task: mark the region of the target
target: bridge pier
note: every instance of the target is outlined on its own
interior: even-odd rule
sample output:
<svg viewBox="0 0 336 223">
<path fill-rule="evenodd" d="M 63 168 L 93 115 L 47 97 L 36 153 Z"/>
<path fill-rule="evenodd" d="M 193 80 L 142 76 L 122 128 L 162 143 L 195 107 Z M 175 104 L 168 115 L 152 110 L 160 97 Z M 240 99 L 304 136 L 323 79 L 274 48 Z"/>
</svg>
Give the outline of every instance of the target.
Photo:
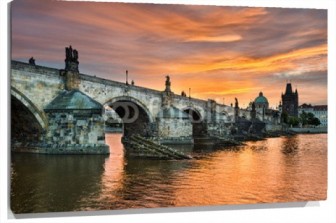
<svg viewBox="0 0 336 223">
<path fill-rule="evenodd" d="M 51 102 L 45 109 L 48 119 L 48 127 L 44 142 L 46 144 L 45 153 L 78 154 L 109 154 L 109 147 L 105 144 L 104 121 L 102 116 L 103 108 L 100 104 L 78 90 L 72 90 L 70 91 L 64 91 Z"/>
<path fill-rule="evenodd" d="M 166 76 L 165 90 L 162 93 L 162 105 L 160 110 L 157 115 L 156 119 L 157 127 L 157 136 L 159 139 L 160 143 L 167 144 L 190 144 L 194 143 L 193 138 L 193 127 L 188 115 L 184 112 L 173 106 L 174 102 L 174 97 L 173 99 L 174 94 L 171 90 L 171 86 L 170 77 Z"/>
<path fill-rule="evenodd" d="M 164 106 L 160 111 L 156 119 L 158 132 L 158 136 L 160 143 L 167 144 L 191 144 L 194 142 L 192 132 L 193 134 L 193 128 L 188 115 L 182 111 L 172 106 Z"/>
<path fill-rule="evenodd" d="M 65 90 L 62 92 L 47 105 L 44 110 L 48 118 L 48 126 L 44 141 L 45 146 L 44 153 L 78 154 L 109 154 L 109 148 L 105 143 L 105 129 L 103 115 L 103 106 L 79 90 L 79 85 L 80 81 L 79 77 L 78 60 L 78 51 L 70 46 L 65 48 L 66 53 L 65 68 L 61 74 L 64 78 Z"/>
</svg>

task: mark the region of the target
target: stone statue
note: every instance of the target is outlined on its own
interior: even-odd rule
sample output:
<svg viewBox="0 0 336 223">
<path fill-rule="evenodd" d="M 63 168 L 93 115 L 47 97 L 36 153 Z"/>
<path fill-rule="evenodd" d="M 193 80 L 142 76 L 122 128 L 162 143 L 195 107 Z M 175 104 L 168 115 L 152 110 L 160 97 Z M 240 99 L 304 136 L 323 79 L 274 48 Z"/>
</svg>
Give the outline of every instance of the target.
<svg viewBox="0 0 336 223">
<path fill-rule="evenodd" d="M 170 78 L 168 74 L 166 77 L 166 84 L 170 84 Z"/>
<path fill-rule="evenodd" d="M 65 70 L 71 71 L 75 71 L 78 72 L 78 63 L 79 65 L 78 58 L 78 51 L 76 49 L 72 49 L 72 48 L 71 44 L 69 47 L 65 47 L 65 52 L 66 56 L 65 63 Z"/>
<path fill-rule="evenodd" d="M 32 56 L 29 60 L 29 64 L 31 65 L 35 65 L 35 60 Z"/>
<path fill-rule="evenodd" d="M 256 106 L 255 108 L 255 102 L 253 102 L 252 105 L 252 111 L 255 111 Z"/>
<path fill-rule="evenodd" d="M 166 80 L 165 84 L 166 88 L 165 91 L 171 91 L 170 87 L 171 85 L 170 79 L 169 75 L 166 76 Z"/>
<path fill-rule="evenodd" d="M 73 51 L 73 60 L 74 62 L 78 62 L 78 52 L 75 48 Z"/>
<path fill-rule="evenodd" d="M 71 44 L 70 46 L 65 48 L 66 50 L 66 60 L 71 61 L 72 59 L 72 52 L 73 54 Z"/>
<path fill-rule="evenodd" d="M 250 111 L 250 115 L 252 120 L 255 119 L 256 119 L 256 111 L 255 107 L 256 109 L 255 102 L 252 102 L 252 110 Z"/>
<path fill-rule="evenodd" d="M 77 62 L 78 62 L 78 51 L 76 49 L 72 49 L 72 48 L 71 44 L 70 46 L 65 48 L 66 52 L 66 61 Z"/>
<path fill-rule="evenodd" d="M 235 107 L 238 108 L 239 107 L 238 100 L 239 99 L 235 98 Z"/>
</svg>

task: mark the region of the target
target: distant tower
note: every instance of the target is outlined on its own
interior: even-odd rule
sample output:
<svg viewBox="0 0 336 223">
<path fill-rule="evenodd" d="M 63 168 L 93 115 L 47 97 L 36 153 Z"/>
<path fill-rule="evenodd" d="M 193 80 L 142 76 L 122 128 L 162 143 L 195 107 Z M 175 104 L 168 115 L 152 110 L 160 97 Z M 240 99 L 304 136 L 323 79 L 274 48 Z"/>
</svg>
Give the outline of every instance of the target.
<svg viewBox="0 0 336 223">
<path fill-rule="evenodd" d="M 256 98 L 254 102 L 257 110 L 259 109 L 261 110 L 270 108 L 269 107 L 269 103 L 267 99 L 263 94 L 263 92 L 260 92 L 258 97 Z"/>
<path fill-rule="evenodd" d="M 285 94 L 282 94 L 282 113 L 286 113 L 290 116 L 293 116 L 298 117 L 298 92 L 296 88 L 295 92 L 292 91 L 292 87 L 291 83 L 287 83 L 286 88 Z"/>
<path fill-rule="evenodd" d="M 257 111 L 262 114 L 262 119 L 263 121 L 265 117 L 265 113 L 268 108 L 269 108 L 269 104 L 268 100 L 263 94 L 263 92 L 260 92 L 258 97 L 254 100 L 255 106 Z"/>
</svg>

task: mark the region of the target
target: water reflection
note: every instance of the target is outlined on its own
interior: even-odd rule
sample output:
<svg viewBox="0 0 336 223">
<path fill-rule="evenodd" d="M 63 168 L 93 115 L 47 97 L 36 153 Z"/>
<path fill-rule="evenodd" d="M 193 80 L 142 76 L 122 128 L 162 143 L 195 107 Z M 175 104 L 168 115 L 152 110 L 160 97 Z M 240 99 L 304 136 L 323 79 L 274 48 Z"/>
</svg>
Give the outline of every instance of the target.
<svg viewBox="0 0 336 223">
<path fill-rule="evenodd" d="M 80 200 L 90 194 L 99 193 L 101 176 L 104 172 L 104 164 L 106 156 L 97 155 L 93 156 L 69 155 L 52 155 L 52 156 L 37 154 L 12 154 L 12 158 L 11 195 L 11 208 L 14 213 L 43 212 L 62 211 L 77 210 L 82 206 Z"/>
<path fill-rule="evenodd" d="M 197 157 L 199 159 L 174 161 L 164 160 L 149 160 L 124 156 L 124 148 L 120 141 L 121 135 L 108 134 L 106 138 L 111 150 L 110 156 L 51 156 L 31 154 L 12 154 L 12 169 L 11 206 L 14 212 L 38 212 L 88 210 L 98 210 L 161 207 L 235 204 L 316 200 L 322 200 L 326 198 L 327 190 L 327 135 L 299 135 L 291 137 L 272 138 L 260 141 L 250 142 L 238 147 L 215 148 L 209 145 L 196 144 L 192 147 L 188 146 L 176 147 Z"/>
<path fill-rule="evenodd" d="M 284 153 L 286 155 L 294 155 L 298 153 L 299 146 L 298 141 L 298 136 L 294 135 L 296 136 L 291 136 L 284 139 L 282 146 L 282 153 Z"/>
</svg>

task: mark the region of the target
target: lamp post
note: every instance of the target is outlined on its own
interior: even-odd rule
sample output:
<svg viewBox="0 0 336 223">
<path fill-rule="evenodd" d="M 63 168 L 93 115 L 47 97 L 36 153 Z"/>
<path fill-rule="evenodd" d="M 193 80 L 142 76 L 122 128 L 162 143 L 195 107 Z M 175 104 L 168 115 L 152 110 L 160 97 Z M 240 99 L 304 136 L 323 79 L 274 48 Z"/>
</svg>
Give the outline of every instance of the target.
<svg viewBox="0 0 336 223">
<path fill-rule="evenodd" d="M 126 85 L 128 85 L 128 70 L 126 70 Z"/>
</svg>

